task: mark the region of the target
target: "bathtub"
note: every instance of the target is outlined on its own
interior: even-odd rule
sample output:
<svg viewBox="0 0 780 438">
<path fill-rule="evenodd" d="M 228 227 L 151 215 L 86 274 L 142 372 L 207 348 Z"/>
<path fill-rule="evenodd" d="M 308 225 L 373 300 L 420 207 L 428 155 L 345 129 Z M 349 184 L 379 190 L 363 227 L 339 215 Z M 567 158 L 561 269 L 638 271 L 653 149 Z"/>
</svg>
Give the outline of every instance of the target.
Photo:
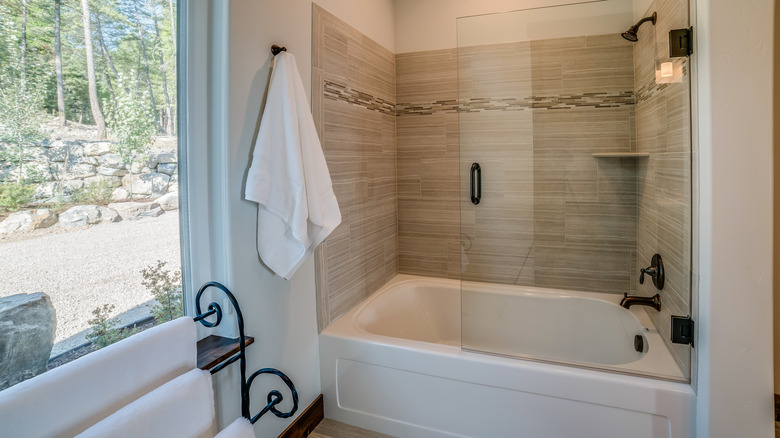
<svg viewBox="0 0 780 438">
<path fill-rule="evenodd" d="M 326 417 L 398 437 L 502 437 L 629 438 L 694 437 L 695 395 L 642 308 L 623 309 L 617 305 L 621 297 L 613 295 L 463 282 L 463 302 L 466 310 L 461 321 L 461 285 L 460 281 L 399 275 L 320 333 L 321 380 Z M 630 374 L 651 373 L 667 380 L 645 378 Z M 637 334 L 643 338 L 641 352 L 633 344 Z M 493 354 L 474 352 L 487 346 Z"/>
</svg>

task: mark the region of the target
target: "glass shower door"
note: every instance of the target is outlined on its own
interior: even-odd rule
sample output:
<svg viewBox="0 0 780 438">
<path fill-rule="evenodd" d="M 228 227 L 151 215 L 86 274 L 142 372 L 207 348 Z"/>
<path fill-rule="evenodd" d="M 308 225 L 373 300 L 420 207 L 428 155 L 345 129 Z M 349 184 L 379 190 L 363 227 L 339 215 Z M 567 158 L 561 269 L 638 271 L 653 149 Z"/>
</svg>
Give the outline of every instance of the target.
<svg viewBox="0 0 780 438">
<path fill-rule="evenodd" d="M 670 343 L 671 315 L 690 315 L 691 210 L 690 69 L 687 58 L 669 58 L 668 30 L 688 27 L 687 1 L 654 1 L 646 11 L 634 11 L 631 0 L 610 0 L 462 18 L 457 19 L 458 47 L 461 220 L 462 347 L 467 350 L 684 381 L 689 379 L 690 347 Z M 647 281 L 640 283 L 640 268 L 650 268 L 654 254 L 661 253 L 666 283 L 659 291 L 650 276 L 659 269 L 645 269 Z M 657 13 L 655 25 L 650 18 L 632 29 L 639 18 Z M 659 312 L 650 298 L 657 293 L 662 304 Z M 620 34 L 635 29 L 636 43 Z M 625 293 L 629 295 L 629 309 L 619 305 Z"/>
</svg>

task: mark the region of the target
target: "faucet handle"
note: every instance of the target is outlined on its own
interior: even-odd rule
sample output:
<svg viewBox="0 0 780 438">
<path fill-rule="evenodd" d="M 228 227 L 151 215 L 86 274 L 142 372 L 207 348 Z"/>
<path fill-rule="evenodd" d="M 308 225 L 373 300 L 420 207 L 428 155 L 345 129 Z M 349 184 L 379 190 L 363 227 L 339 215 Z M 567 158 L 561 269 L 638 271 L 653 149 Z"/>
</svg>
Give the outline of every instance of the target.
<svg viewBox="0 0 780 438">
<path fill-rule="evenodd" d="M 664 285 L 664 269 L 663 262 L 659 254 L 655 254 L 652 259 L 650 267 L 640 269 L 639 283 L 642 284 L 644 283 L 644 275 L 647 274 L 653 278 L 653 283 L 658 290 L 662 289 Z"/>
</svg>

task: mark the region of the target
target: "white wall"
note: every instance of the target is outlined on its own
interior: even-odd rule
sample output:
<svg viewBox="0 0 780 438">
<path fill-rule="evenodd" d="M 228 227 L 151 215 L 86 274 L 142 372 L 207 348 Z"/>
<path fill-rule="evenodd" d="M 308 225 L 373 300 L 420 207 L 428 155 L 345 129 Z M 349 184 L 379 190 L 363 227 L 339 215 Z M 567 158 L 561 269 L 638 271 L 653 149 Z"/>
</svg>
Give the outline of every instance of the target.
<svg viewBox="0 0 780 438">
<path fill-rule="evenodd" d="M 697 420 L 699 437 L 773 437 L 772 314 L 772 111 L 773 0 L 747 0 L 737 1 L 698 0 L 696 31 L 699 80 L 699 107 L 701 159 L 700 299 L 698 329 L 699 366 Z"/>
<path fill-rule="evenodd" d="M 395 0 L 395 53 L 403 53 L 451 48 L 457 47 L 456 18 L 482 14 L 486 14 L 584 2 L 580 0 L 424 0 Z M 630 9 L 633 0 L 613 0 L 617 2 L 625 2 Z M 592 0 L 596 2 L 605 0 Z"/>
<path fill-rule="evenodd" d="M 286 46 L 295 57 L 308 94 L 311 88 L 311 0 L 258 1 L 242 0 L 228 2 L 208 1 L 208 22 L 200 31 L 208 32 L 211 64 L 209 68 L 209 113 L 208 127 L 210 170 L 210 245 L 213 279 L 224 282 L 237 296 L 245 317 L 247 334 L 256 338 L 255 344 L 248 348 L 248 374 L 262 367 L 275 367 L 288 374 L 298 387 L 301 413 L 320 394 L 317 321 L 316 317 L 314 269 L 312 260 L 307 261 L 289 282 L 275 276 L 260 262 L 256 250 L 256 204 L 243 200 L 243 186 L 268 81 L 271 61 L 270 46 L 274 43 Z M 391 0 L 320 0 L 320 4 L 392 51 L 394 26 Z M 237 364 L 216 375 L 217 401 L 221 427 L 240 415 Z M 279 420 L 269 412 L 255 426 L 258 436 L 278 436 L 292 420 Z M 261 380 L 252 392 L 252 415 L 264 406 L 266 391 Z M 289 393 L 278 380 L 267 378 L 289 400 Z M 206 123 L 206 120 L 193 120 L 192 124 Z M 285 402 L 279 409 L 286 410 Z"/>
</svg>

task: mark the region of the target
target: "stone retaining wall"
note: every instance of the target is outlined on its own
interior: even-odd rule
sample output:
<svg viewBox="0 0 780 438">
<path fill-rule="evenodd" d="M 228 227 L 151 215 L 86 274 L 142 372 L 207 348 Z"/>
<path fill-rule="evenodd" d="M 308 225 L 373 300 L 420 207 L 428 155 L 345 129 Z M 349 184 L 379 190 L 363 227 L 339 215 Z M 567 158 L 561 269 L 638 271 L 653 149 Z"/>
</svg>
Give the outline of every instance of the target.
<svg viewBox="0 0 780 438">
<path fill-rule="evenodd" d="M 176 149 L 154 149 L 147 154 L 145 159 L 140 159 L 129 168 L 123 163 L 120 155 L 116 154 L 111 142 L 105 141 L 100 142 L 55 140 L 26 150 L 33 156 L 33 160 L 25 164 L 24 177 L 38 176 L 43 182 L 36 186 L 35 201 L 48 202 L 61 195 L 66 199 L 74 192 L 86 186 L 103 183 L 115 188 L 112 198 L 117 201 L 128 199 L 131 191 L 134 198 L 155 198 L 178 190 L 177 153 Z M 16 167 L 7 162 L 0 162 L 0 180 L 15 181 L 18 175 Z M 0 143 L 0 150 L 12 148 L 12 145 Z"/>
</svg>

